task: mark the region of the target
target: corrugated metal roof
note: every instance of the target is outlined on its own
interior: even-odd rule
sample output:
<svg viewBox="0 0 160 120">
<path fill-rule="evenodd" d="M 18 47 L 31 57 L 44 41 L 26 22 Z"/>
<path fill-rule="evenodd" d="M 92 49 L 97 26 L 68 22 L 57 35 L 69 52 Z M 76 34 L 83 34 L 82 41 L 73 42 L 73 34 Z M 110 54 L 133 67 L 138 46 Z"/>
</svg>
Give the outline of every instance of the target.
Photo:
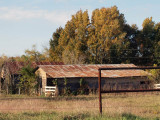
<svg viewBox="0 0 160 120">
<path fill-rule="evenodd" d="M 5 62 L 3 65 L 3 68 L 6 69 L 8 69 L 11 75 L 12 74 L 19 74 L 20 69 L 26 65 L 28 63 L 24 62 L 12 61 L 7 61 L 9 62 Z M 32 62 L 31 65 L 31 67 L 35 68 L 39 65 L 64 65 L 64 63 L 62 62 Z"/>
<path fill-rule="evenodd" d="M 70 78 L 75 77 L 98 77 L 98 69 L 101 68 L 108 68 L 125 67 L 136 67 L 135 65 L 131 64 L 100 64 L 96 65 L 43 65 L 37 66 L 40 68 L 44 70 L 47 74 L 48 75 L 53 78 L 62 78 L 66 77 Z M 112 78 L 123 77 L 127 77 L 142 76 L 146 76 L 148 73 L 142 70 L 110 70 L 106 70 L 102 71 L 102 77 L 108 77 Z"/>
</svg>

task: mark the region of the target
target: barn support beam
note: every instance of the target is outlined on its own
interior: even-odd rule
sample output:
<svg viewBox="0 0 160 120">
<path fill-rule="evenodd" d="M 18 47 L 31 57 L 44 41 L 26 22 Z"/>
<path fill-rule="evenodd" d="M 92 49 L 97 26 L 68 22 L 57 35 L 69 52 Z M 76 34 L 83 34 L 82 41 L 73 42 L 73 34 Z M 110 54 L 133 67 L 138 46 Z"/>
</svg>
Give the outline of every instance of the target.
<svg viewBox="0 0 160 120">
<path fill-rule="evenodd" d="M 1 81 L 2 78 L 0 78 L 0 94 L 1 96 L 1 92 L 2 82 L 1 84 L 2 79 Z"/>
</svg>

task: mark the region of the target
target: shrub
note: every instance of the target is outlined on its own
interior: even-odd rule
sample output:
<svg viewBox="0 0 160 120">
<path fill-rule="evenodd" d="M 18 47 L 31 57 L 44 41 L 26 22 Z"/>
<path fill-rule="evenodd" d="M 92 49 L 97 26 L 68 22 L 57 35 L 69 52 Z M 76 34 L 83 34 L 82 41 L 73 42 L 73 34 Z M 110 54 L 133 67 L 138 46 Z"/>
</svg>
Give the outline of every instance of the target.
<svg viewBox="0 0 160 120">
<path fill-rule="evenodd" d="M 84 94 L 88 94 L 88 87 L 87 82 L 83 79 L 85 78 L 81 78 L 79 82 L 80 83 L 79 94 L 82 94 L 80 95 Z"/>
<path fill-rule="evenodd" d="M 70 95 L 71 91 L 69 86 L 68 88 L 68 82 L 67 78 L 64 78 L 64 95 Z"/>
</svg>

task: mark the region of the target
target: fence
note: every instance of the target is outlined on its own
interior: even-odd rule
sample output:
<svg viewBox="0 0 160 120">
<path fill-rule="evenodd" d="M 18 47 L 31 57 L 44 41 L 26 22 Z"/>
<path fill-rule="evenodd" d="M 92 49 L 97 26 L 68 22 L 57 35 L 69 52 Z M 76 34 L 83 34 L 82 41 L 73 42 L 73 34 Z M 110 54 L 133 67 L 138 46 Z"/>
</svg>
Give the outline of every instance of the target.
<svg viewBox="0 0 160 120">
<path fill-rule="evenodd" d="M 49 94 L 55 95 L 56 87 L 57 86 L 45 86 L 45 97 L 48 93 Z"/>
<path fill-rule="evenodd" d="M 140 69 L 138 70 L 144 69 L 142 70 L 151 69 L 160 69 L 160 65 L 159 67 L 154 67 L 146 66 L 148 67 L 144 66 L 146 67 L 142 66 L 144 67 L 123 67 L 119 68 L 121 67 L 117 68 L 119 67 L 115 68 L 99 68 L 98 71 L 99 71 L 98 74 L 98 79 L 99 89 L 98 87 L 99 95 L 99 111 L 101 115 L 102 113 L 102 98 L 101 93 L 114 93 L 129 92 L 149 92 L 156 91 L 160 91 L 160 84 L 155 84 L 155 89 L 151 89 L 143 90 L 145 89 L 139 90 L 121 90 L 107 91 L 102 91 L 101 88 L 101 71 L 104 70 L 136 70 Z"/>
<path fill-rule="evenodd" d="M 154 84 L 154 88 L 156 89 L 160 89 L 160 84 Z"/>
</svg>

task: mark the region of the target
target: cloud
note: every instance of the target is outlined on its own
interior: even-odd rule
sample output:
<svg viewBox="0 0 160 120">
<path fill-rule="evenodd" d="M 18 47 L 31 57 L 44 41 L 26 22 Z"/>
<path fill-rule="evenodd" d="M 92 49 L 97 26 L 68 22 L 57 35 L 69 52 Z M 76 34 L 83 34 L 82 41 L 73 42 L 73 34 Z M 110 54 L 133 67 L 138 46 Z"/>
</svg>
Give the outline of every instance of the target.
<svg viewBox="0 0 160 120">
<path fill-rule="evenodd" d="M 98 2 L 102 3 L 107 2 L 107 0 L 98 0 Z"/>
<path fill-rule="evenodd" d="M 69 0 L 54 0 L 54 2 L 67 2 Z"/>
<path fill-rule="evenodd" d="M 73 11 L 58 11 L 54 10 L 56 11 L 39 10 L 26 10 L 22 8 L 12 8 L 4 7 L 0 7 L 0 20 L 17 21 L 32 19 L 43 19 L 53 23 L 57 23 L 64 24 L 70 19 L 72 14 L 73 14 Z"/>
</svg>

